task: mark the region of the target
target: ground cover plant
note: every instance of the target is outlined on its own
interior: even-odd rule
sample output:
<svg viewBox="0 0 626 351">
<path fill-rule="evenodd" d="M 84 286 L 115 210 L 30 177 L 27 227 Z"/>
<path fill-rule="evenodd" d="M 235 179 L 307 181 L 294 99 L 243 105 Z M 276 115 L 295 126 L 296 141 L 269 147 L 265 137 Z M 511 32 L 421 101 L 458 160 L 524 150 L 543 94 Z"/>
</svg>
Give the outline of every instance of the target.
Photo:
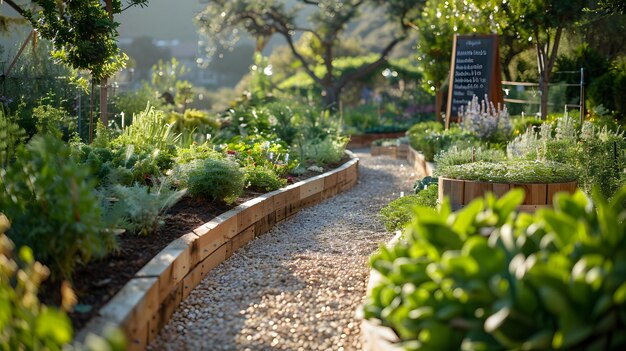
<svg viewBox="0 0 626 351">
<path fill-rule="evenodd" d="M 438 192 L 438 187 L 435 183 L 421 190 L 415 194 L 406 195 L 392 201 L 386 206 L 380 210 L 380 215 L 385 225 L 387 231 L 392 232 L 404 228 L 410 221 L 412 217 L 414 209 L 417 207 L 424 207 L 435 208 L 437 204 Z"/>
<path fill-rule="evenodd" d="M 620 349 L 626 346 L 626 339 L 620 331 L 626 317 L 626 286 L 623 280 L 624 253 L 626 242 L 626 226 L 623 202 L 626 198 L 626 186 L 608 202 L 596 191 L 592 203 L 579 191 L 573 195 L 562 194 L 555 197 L 555 208 L 542 210 L 532 214 L 516 214 L 512 211 L 523 201 L 523 190 L 514 190 L 497 200 L 492 196 L 477 199 L 460 211 L 452 213 L 448 203 L 444 203 L 439 211 L 426 207 L 416 209 L 412 220 L 397 243 L 380 249 L 371 259 L 372 266 L 381 276 L 381 281 L 370 292 L 363 307 L 364 318 L 381 320 L 382 324 L 392 328 L 400 339 L 400 346 L 408 350 L 545 349 Z"/>
</svg>

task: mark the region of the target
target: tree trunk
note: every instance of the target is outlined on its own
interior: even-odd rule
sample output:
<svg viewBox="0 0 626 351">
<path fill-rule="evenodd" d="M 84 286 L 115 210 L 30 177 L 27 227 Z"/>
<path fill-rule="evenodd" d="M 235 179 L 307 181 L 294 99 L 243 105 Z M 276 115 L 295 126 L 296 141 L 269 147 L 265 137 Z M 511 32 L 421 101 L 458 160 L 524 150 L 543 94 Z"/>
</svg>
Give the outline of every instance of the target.
<svg viewBox="0 0 626 351">
<path fill-rule="evenodd" d="M 541 118 L 542 120 L 546 120 L 548 111 L 548 106 L 549 84 L 549 79 L 545 77 L 545 73 L 544 76 L 541 76 L 539 81 L 540 99 L 540 110 Z"/>
<path fill-rule="evenodd" d="M 339 111 L 339 102 L 341 93 L 341 89 L 335 85 L 331 85 L 329 86 L 323 87 L 323 94 L 322 98 L 323 102 L 323 109 L 329 111 L 333 114 Z"/>
</svg>

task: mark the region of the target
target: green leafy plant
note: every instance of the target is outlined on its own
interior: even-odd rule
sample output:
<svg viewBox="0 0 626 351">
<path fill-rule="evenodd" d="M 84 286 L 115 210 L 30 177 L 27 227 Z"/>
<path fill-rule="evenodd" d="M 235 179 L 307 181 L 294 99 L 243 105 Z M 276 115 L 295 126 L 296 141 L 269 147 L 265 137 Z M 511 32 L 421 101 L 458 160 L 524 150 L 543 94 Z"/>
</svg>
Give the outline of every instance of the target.
<svg viewBox="0 0 626 351">
<path fill-rule="evenodd" d="M 320 140 L 321 139 L 306 140 L 301 146 L 300 160 L 306 164 L 321 165 L 336 163 L 340 161 L 344 154 L 348 139 L 340 137 L 334 137 L 328 136 L 327 138 Z"/>
<path fill-rule="evenodd" d="M 380 215 L 385 225 L 386 231 L 393 232 L 402 229 L 410 222 L 416 207 L 425 207 L 434 208 L 437 206 L 438 192 L 438 185 L 432 185 L 416 194 L 412 194 L 398 198 L 392 201 L 386 206 L 380 210 Z"/>
<path fill-rule="evenodd" d="M 510 183 L 556 183 L 573 181 L 577 179 L 578 173 L 576 169 L 570 165 L 548 161 L 532 161 L 520 160 L 517 161 L 487 162 L 483 161 L 437 168 L 435 172 L 437 176 L 449 178 L 476 181 Z"/>
<path fill-rule="evenodd" d="M 19 145 L 25 140 L 26 134 L 22 128 L 20 128 L 18 124 L 10 120 L 5 114 L 4 109 L 0 108 L 0 167 L 6 167 L 13 158 Z"/>
<path fill-rule="evenodd" d="M 421 151 L 427 161 L 433 161 L 435 155 L 442 151 L 447 149 L 453 145 L 456 145 L 460 148 L 467 148 L 479 143 L 475 135 L 464 131 L 457 127 L 451 127 L 450 129 L 442 131 L 432 130 L 427 130 L 422 133 L 412 133 L 408 134 L 411 147 L 417 150 Z"/>
<path fill-rule="evenodd" d="M 244 171 L 247 188 L 257 191 L 262 192 L 268 192 L 279 189 L 287 184 L 287 180 L 278 176 L 273 170 L 260 167 L 246 167 Z"/>
<path fill-rule="evenodd" d="M 426 189 L 432 185 L 438 185 L 438 178 L 436 177 L 426 176 L 425 178 L 419 179 L 414 183 L 413 188 L 414 189 L 416 194 Z"/>
<path fill-rule="evenodd" d="M 223 158 L 223 154 L 215 150 L 211 144 L 204 142 L 206 143 L 199 144 L 193 143 L 187 147 L 183 148 L 177 148 L 176 153 L 176 162 L 180 164 L 187 163 L 196 160 L 211 158 L 216 159 Z"/>
<path fill-rule="evenodd" d="M 121 213 L 125 220 L 123 222 L 124 229 L 139 235 L 148 235 L 155 232 L 159 225 L 163 223 L 163 214 L 180 200 L 186 192 L 186 189 L 180 190 L 173 190 L 166 178 L 159 178 L 152 187 L 136 184 L 130 187 L 118 185 L 114 186 L 111 190 L 111 195 L 120 200 L 114 205 L 118 208 L 113 211 Z"/>
<path fill-rule="evenodd" d="M 133 124 L 123 130 L 120 136 L 112 141 L 112 146 L 119 147 L 132 145 L 139 150 L 151 152 L 155 149 L 161 149 L 166 150 L 176 144 L 180 137 L 180 134 L 173 133 L 172 126 L 164 122 L 164 113 L 155 109 L 148 105 L 145 110 L 138 114 L 133 116 Z"/>
<path fill-rule="evenodd" d="M 506 159 L 506 154 L 504 151 L 496 149 L 470 148 L 460 148 L 456 146 L 452 146 L 451 148 L 441 152 L 435 156 L 435 160 L 437 167 L 444 168 L 450 166 L 482 161 L 489 162 L 498 162 Z"/>
<path fill-rule="evenodd" d="M 89 169 L 76 163 L 72 157 L 70 148 L 61 141 L 50 136 L 32 138 L 26 147 L 21 149 L 14 163 L 6 169 L 0 169 L 0 206 L 5 214 L 12 219 L 13 225 L 8 234 L 20 247 L 25 245 L 32 248 L 36 258 L 50 267 L 53 279 L 57 280 L 61 278 L 70 279 L 75 266 L 104 256 L 116 247 L 116 236 L 102 224 L 100 203 L 95 193 Z"/>
<path fill-rule="evenodd" d="M 237 163 L 227 160 L 209 158 L 204 160 L 197 160 L 181 166 L 177 172 L 178 176 L 176 177 L 181 187 L 186 187 L 191 195 L 195 197 L 204 197 L 216 201 L 223 201 L 227 203 L 232 203 L 242 194 L 245 183 L 245 178 Z"/>
<path fill-rule="evenodd" d="M 554 209 L 545 209 L 532 214 L 514 214 L 514 209 L 523 202 L 524 192 L 517 189 L 497 200 L 492 196 L 475 200 L 461 211 L 452 213 L 446 201 L 438 212 L 429 208 L 419 208 L 399 241 L 372 256 L 371 265 L 383 276 L 367 297 L 363 308 L 364 318 L 377 319 L 394 330 L 400 338 L 402 347 L 408 350 L 492 350 L 510 349 L 531 350 L 589 350 L 602 349 L 617 350 L 626 347 L 626 337 L 622 332 L 626 317 L 626 284 L 624 278 L 626 263 L 623 253 L 626 248 L 626 212 L 622 206 L 626 196 L 626 188 L 622 188 L 609 203 L 595 192 L 593 207 L 582 192 L 556 195 Z"/>
</svg>

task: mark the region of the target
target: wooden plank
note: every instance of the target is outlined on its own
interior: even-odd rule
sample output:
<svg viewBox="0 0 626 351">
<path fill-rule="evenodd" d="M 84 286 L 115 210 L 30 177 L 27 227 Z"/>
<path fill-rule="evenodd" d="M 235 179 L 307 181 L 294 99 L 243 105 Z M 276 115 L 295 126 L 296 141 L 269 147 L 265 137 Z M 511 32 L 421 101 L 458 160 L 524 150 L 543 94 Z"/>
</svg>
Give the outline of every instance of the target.
<svg viewBox="0 0 626 351">
<path fill-rule="evenodd" d="M 322 192 L 322 200 L 324 200 L 328 199 L 337 195 L 338 191 L 338 190 L 337 186 L 334 186 L 334 187 L 326 189 Z"/>
<path fill-rule="evenodd" d="M 520 189 L 524 190 L 525 194 L 525 196 L 524 200 L 522 204 L 525 205 L 533 205 L 532 200 L 531 185 L 529 184 L 511 184 L 511 189 L 519 188 Z"/>
<path fill-rule="evenodd" d="M 493 186 L 493 192 L 496 197 L 499 198 L 503 196 L 509 191 L 510 191 L 510 184 L 506 183 L 493 183 L 492 188 Z"/>
<path fill-rule="evenodd" d="M 187 298 L 191 292 L 211 270 L 227 259 L 227 252 L 231 247 L 230 243 L 228 243 L 219 248 L 201 262 L 186 276 L 182 283 L 182 291 L 181 295 L 183 299 Z"/>
<path fill-rule="evenodd" d="M 530 194 L 531 200 L 531 205 L 546 205 L 547 203 L 547 184 L 531 184 Z"/>
<path fill-rule="evenodd" d="M 300 200 L 307 198 L 315 194 L 320 193 L 324 190 L 324 177 L 316 177 L 313 179 L 306 180 L 304 184 L 300 188 Z"/>
<path fill-rule="evenodd" d="M 440 189 L 442 189 L 441 193 L 445 196 L 449 197 L 450 204 L 454 208 L 458 208 L 464 205 L 465 182 L 461 180 L 450 179 L 441 177 L 440 176 L 439 181 Z M 438 200 L 443 201 L 443 197 Z"/>
<path fill-rule="evenodd" d="M 489 192 L 493 192 L 493 188 L 492 183 L 483 182 L 465 181 L 464 188 L 463 205 L 467 205 L 473 200 L 477 198 L 481 198 L 485 196 L 485 194 Z"/>
<path fill-rule="evenodd" d="M 238 207 L 240 210 L 237 216 L 237 233 L 241 232 L 245 229 L 251 226 L 258 220 L 262 218 L 264 209 L 261 201 L 257 198 L 246 202 Z"/>
<path fill-rule="evenodd" d="M 183 281 L 175 286 L 170 293 L 166 298 L 161 304 L 158 312 L 157 323 L 157 333 L 165 326 L 180 304 L 182 302 L 183 298 L 182 294 L 183 290 L 183 286 L 185 279 Z M 151 322 L 149 326 L 151 330 L 150 333 L 152 333 L 153 324 Z M 151 336 L 150 334 L 148 339 L 153 340 Z"/>
<path fill-rule="evenodd" d="M 334 188 L 337 184 L 338 177 L 337 173 L 334 172 L 324 177 L 324 189 L 326 190 Z"/>
<path fill-rule="evenodd" d="M 254 239 L 255 235 L 254 234 L 254 225 L 250 227 L 249 227 L 233 238 L 231 239 L 232 247 L 232 251 L 235 252 L 241 248 Z"/>
<path fill-rule="evenodd" d="M 172 288 L 184 278 L 191 269 L 191 250 L 189 247 L 185 248 L 172 247 L 168 246 L 158 254 L 136 274 L 136 277 L 158 277 L 159 295 L 159 301 L 163 301 L 170 292 Z"/>
<path fill-rule="evenodd" d="M 318 203 L 322 200 L 322 193 L 317 193 L 315 194 L 310 196 L 302 200 L 301 201 L 301 208 L 307 208 L 312 206 Z"/>
<path fill-rule="evenodd" d="M 231 232 L 230 225 L 236 229 L 236 217 L 231 217 L 231 220 L 224 222 L 219 219 L 215 219 L 194 230 L 194 233 L 199 235 L 197 242 L 199 253 L 197 263 L 205 259 L 209 255 L 223 245 L 226 241 L 227 234 Z"/>
<path fill-rule="evenodd" d="M 546 202 L 552 206 L 554 195 L 560 192 L 566 192 L 572 194 L 576 191 L 577 187 L 577 182 L 573 182 L 561 183 L 553 183 L 547 184 L 547 197 Z"/>
<path fill-rule="evenodd" d="M 131 337 L 141 344 L 147 342 L 147 326 L 148 320 L 152 315 L 156 313 L 160 304 L 158 286 L 158 279 L 154 277 L 148 278 L 133 278 L 104 306 L 100 309 L 99 315 L 115 323 Z"/>
<path fill-rule="evenodd" d="M 143 351 L 147 348 L 148 344 L 148 323 L 144 323 L 146 324 L 142 324 L 140 328 L 134 328 L 129 332 L 124 329 L 125 332 L 128 339 L 128 344 L 127 351 Z"/>
</svg>

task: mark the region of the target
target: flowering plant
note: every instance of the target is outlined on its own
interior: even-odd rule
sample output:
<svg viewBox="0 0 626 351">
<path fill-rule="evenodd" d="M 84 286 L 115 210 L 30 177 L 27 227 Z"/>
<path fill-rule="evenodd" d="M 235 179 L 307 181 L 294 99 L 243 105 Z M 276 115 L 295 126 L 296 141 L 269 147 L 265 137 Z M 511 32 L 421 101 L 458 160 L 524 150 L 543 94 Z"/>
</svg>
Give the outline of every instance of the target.
<svg viewBox="0 0 626 351">
<path fill-rule="evenodd" d="M 497 107 L 492 102 L 488 102 L 487 95 L 479 104 L 478 97 L 474 95 L 471 101 L 468 103 L 467 108 L 462 108 L 460 114 L 461 125 L 462 129 L 470 132 L 483 140 L 494 142 L 499 142 L 507 140 L 512 131 L 512 127 L 509 118 L 509 114 L 506 106 L 501 107 L 499 103 Z"/>
</svg>

